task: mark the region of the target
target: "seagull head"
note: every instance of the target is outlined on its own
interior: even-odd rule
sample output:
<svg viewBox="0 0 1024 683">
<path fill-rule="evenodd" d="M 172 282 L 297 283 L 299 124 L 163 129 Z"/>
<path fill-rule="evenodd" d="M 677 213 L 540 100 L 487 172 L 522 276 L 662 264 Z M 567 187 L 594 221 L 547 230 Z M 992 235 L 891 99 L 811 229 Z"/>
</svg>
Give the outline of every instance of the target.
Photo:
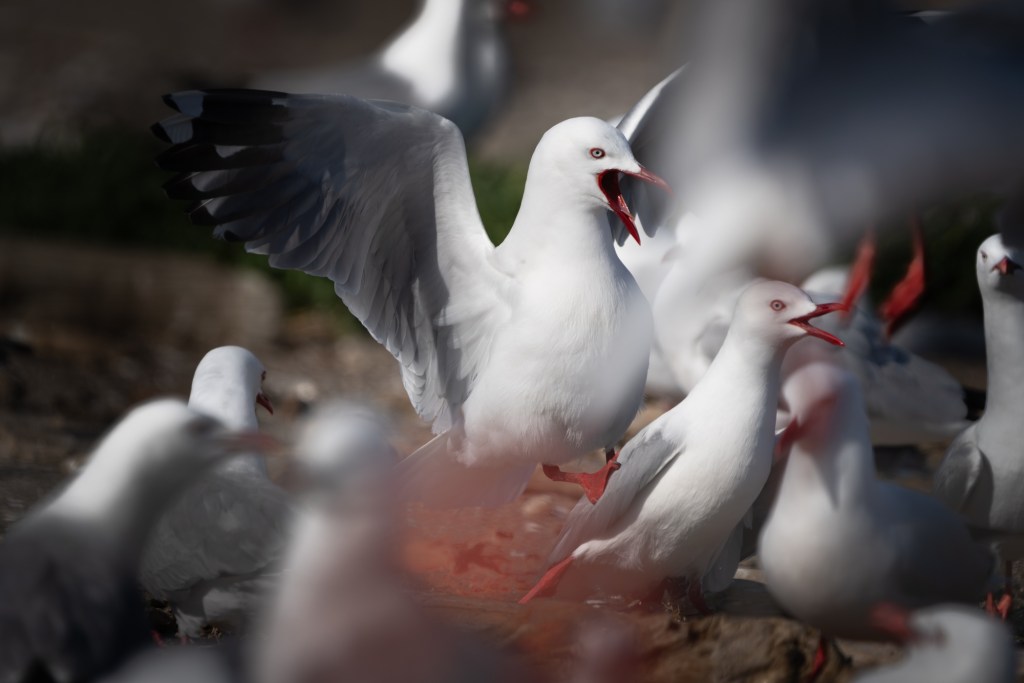
<svg viewBox="0 0 1024 683">
<path fill-rule="evenodd" d="M 266 371 L 263 365 L 256 356 L 246 349 L 238 346 L 222 346 L 209 351 L 198 364 L 194 375 L 189 402 L 190 407 L 221 419 L 230 427 L 241 429 L 254 429 L 256 425 L 255 410 L 260 405 L 273 415 L 273 405 L 263 389 Z"/>
<path fill-rule="evenodd" d="M 745 290 L 737 302 L 734 323 L 739 325 L 747 333 L 756 335 L 785 346 L 806 336 L 813 336 L 838 346 L 844 346 L 844 342 L 832 334 L 813 325 L 810 320 L 844 308 L 840 303 L 817 304 L 802 290 L 788 283 L 762 280 L 754 283 Z"/>
<path fill-rule="evenodd" d="M 547 131 L 538 145 L 534 157 L 557 172 L 571 187 L 570 191 L 578 190 L 578 195 L 590 206 L 612 211 L 619 217 L 632 237 L 639 243 L 640 239 L 637 226 L 620 188 L 620 179 L 623 174 L 634 177 L 670 191 L 666 182 L 642 166 L 635 158 L 627 140 L 618 129 L 597 118 L 582 117 L 566 120 Z"/>
<path fill-rule="evenodd" d="M 1001 234 L 997 233 L 987 238 L 980 246 L 977 252 L 976 269 L 979 286 L 983 293 L 994 290 L 1007 293 L 1024 300 L 1024 273 L 1020 273 L 1024 259 L 1017 249 L 1006 245 Z"/>
<path fill-rule="evenodd" d="M 317 408 L 303 428 L 296 449 L 299 475 L 311 495 L 322 493 L 331 498 L 345 491 L 349 495 L 366 494 L 375 495 L 386 483 L 399 457 L 387 439 L 388 429 L 382 417 L 368 408 L 343 402 L 330 402 Z"/>
</svg>

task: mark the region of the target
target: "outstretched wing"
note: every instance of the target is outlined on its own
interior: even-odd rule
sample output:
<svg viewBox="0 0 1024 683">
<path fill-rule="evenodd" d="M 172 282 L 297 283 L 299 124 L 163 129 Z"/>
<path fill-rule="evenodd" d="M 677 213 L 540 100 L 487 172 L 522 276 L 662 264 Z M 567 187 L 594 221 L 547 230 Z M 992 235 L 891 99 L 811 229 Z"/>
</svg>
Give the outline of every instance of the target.
<svg viewBox="0 0 1024 683">
<path fill-rule="evenodd" d="M 612 527 L 626 512 L 642 492 L 657 479 L 661 472 L 682 453 L 683 447 L 680 441 L 665 434 L 664 428 L 673 411 L 669 411 L 647 426 L 624 446 L 618 457 L 620 468 L 609 478 L 607 487 L 596 503 L 592 504 L 583 496 L 570 513 L 562 533 L 549 558 L 549 564 L 554 564 L 568 556 L 583 543 L 599 536 Z"/>
<path fill-rule="evenodd" d="M 424 110 L 384 101 L 366 101 L 343 95 L 290 95 L 263 90 L 183 91 L 164 98 L 179 114 L 153 126 L 158 136 L 174 145 L 157 158 L 161 167 L 179 173 L 165 186 L 169 197 L 192 200 L 187 210 L 193 223 L 214 226 L 214 236 L 244 243 L 248 251 L 267 255 L 272 267 L 298 270 L 331 279 L 340 298 L 371 333 L 401 362 L 405 388 L 418 412 L 440 431 L 449 428 L 471 388 L 495 328 L 507 317 L 510 280 L 492 265 L 493 246 L 485 234 L 473 197 L 462 136 L 452 122 Z"/>
</svg>

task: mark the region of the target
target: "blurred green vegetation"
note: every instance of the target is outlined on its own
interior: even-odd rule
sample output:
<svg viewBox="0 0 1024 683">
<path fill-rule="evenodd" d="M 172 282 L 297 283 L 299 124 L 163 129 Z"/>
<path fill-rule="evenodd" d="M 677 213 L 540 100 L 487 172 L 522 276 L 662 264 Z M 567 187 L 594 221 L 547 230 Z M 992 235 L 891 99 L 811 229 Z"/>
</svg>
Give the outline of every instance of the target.
<svg viewBox="0 0 1024 683">
<path fill-rule="evenodd" d="M 335 311 L 343 328 L 359 328 L 335 295 L 329 280 L 269 268 L 264 257 L 246 254 L 240 245 L 213 240 L 207 228 L 189 225 L 181 203 L 168 200 L 160 187 L 171 176 L 157 168 L 152 160 L 164 145 L 143 133 L 103 128 L 86 134 L 77 148 L 0 148 L 0 231 L 42 239 L 57 239 L 122 246 L 164 248 L 194 252 L 217 261 L 262 270 L 281 285 L 290 309 L 316 308 Z M 963 313 L 981 310 L 972 267 L 976 246 L 994 230 L 993 219 L 998 203 L 994 200 L 982 199 L 929 210 L 923 215 L 927 233 L 929 294 L 928 308 Z M 518 209 L 527 169 L 472 162 L 471 171 L 482 218 L 496 244 L 505 237 Z M 883 300 L 890 286 L 902 276 L 910 257 L 910 230 L 882 230 L 873 289 L 875 301 Z"/>
<path fill-rule="evenodd" d="M 247 254 L 240 245 L 212 239 L 209 228 L 191 225 L 183 211 L 184 203 L 168 200 L 161 187 L 172 175 L 157 168 L 153 160 L 165 145 L 145 134 L 113 129 L 99 129 L 86 134 L 77 147 L 25 147 L 0 150 L 0 232 L 39 239 L 56 239 L 106 245 L 156 248 L 193 252 L 219 262 L 262 270 L 282 288 L 287 306 L 292 310 L 314 308 L 335 312 L 343 329 L 362 329 L 335 295 L 332 283 L 328 279 L 311 277 L 299 272 L 269 268 L 263 256 Z M 480 212 L 491 238 L 498 242 L 508 233 L 518 209 L 527 170 L 473 162 L 471 172 Z"/>
</svg>

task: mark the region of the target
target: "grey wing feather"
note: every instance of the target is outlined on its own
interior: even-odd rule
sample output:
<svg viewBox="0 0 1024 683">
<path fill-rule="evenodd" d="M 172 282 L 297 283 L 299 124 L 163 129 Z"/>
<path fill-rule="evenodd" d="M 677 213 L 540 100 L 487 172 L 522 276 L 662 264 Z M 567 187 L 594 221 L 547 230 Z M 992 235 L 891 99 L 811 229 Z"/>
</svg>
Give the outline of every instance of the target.
<svg viewBox="0 0 1024 683">
<path fill-rule="evenodd" d="M 157 599 L 173 599 L 174 595 L 199 584 L 227 577 L 247 577 L 272 569 L 285 555 L 293 509 L 288 494 L 265 479 L 229 477 L 213 473 L 189 489 L 163 517 L 149 539 L 140 570 L 140 579 L 144 587 Z"/>
<path fill-rule="evenodd" d="M 549 563 L 553 564 L 570 555 L 579 545 L 600 535 L 612 527 L 628 510 L 641 492 L 654 482 L 658 477 L 683 451 L 682 445 L 667 438 L 663 431 L 663 425 L 673 411 L 669 411 L 642 430 L 624 446 L 619 455 L 620 468 L 609 478 L 607 488 L 594 505 L 584 496 L 570 513 L 562 533 L 549 557 Z"/>
<path fill-rule="evenodd" d="M 472 386 L 493 331 L 507 313 L 508 278 L 492 265 L 493 246 L 483 229 L 472 192 L 462 138 L 454 124 L 430 112 L 389 102 L 370 102 L 347 96 L 291 96 L 279 92 L 243 91 L 183 91 L 164 98 L 179 114 L 153 126 L 155 133 L 174 145 L 157 158 L 160 166 L 179 173 L 165 186 L 169 197 L 193 200 L 187 210 L 193 223 L 214 226 L 214 236 L 244 243 L 248 251 L 267 255 L 272 267 L 294 269 L 333 280 L 337 294 L 371 334 L 400 361 L 406 390 L 420 415 L 433 422 L 437 432 L 449 428 Z"/>
<path fill-rule="evenodd" d="M 882 483 L 881 490 L 886 499 L 882 506 L 886 534 L 891 534 L 899 554 L 899 566 L 894 575 L 900 595 L 915 604 L 932 604 L 940 602 L 970 602 L 978 600 L 983 596 L 988 578 L 994 566 L 994 558 L 984 546 L 973 541 L 963 519 L 930 496 L 889 483 Z"/>
<path fill-rule="evenodd" d="M 986 466 L 985 457 L 977 443 L 977 423 L 974 423 L 960 434 L 950 445 L 933 479 L 933 495 L 951 508 L 961 513 L 965 513 L 972 496 L 976 489 Z"/>
</svg>

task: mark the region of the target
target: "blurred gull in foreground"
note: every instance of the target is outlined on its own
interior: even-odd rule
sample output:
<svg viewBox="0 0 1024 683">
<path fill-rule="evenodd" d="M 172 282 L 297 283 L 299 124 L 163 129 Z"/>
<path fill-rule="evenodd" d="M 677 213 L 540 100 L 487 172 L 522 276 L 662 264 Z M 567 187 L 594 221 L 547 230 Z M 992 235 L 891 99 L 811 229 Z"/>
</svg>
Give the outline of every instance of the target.
<svg viewBox="0 0 1024 683">
<path fill-rule="evenodd" d="M 397 455 L 387 442 L 380 418 L 366 409 L 335 403 L 318 409 L 305 427 L 296 448 L 300 466 L 307 484 L 304 496 L 308 506 L 298 516 L 281 587 L 252 648 L 252 665 L 257 683 L 313 683 L 321 681 L 371 681 L 375 683 L 442 683 L 448 681 L 522 681 L 518 668 L 491 653 L 486 647 L 459 637 L 425 613 L 415 601 L 400 565 L 399 529 L 393 477 Z"/>
<path fill-rule="evenodd" d="M 187 489 L 176 504 L 164 514 L 149 539 L 140 569 L 140 582 L 153 597 L 171 602 L 180 633 L 194 638 L 200 636 L 205 626 L 212 625 L 231 632 L 240 628 L 261 605 L 265 592 L 274 584 L 287 541 L 291 505 L 288 494 L 269 480 L 263 455 L 255 452 L 237 455 L 221 464 Z M 255 410 L 258 404 L 272 412 L 271 403 L 261 389 L 266 370 L 250 351 L 233 345 L 213 349 L 198 363 L 188 404 L 191 409 L 218 419 L 229 428 L 256 432 L 258 426 Z"/>
<path fill-rule="evenodd" d="M 687 24 L 693 31 L 685 77 L 663 87 L 632 142 L 637 158 L 676 186 L 679 206 L 699 217 L 708 235 L 695 262 L 728 260 L 735 264 L 755 264 L 759 274 L 798 282 L 823 265 L 836 245 L 849 242 L 869 225 L 905 216 L 918 208 L 990 187 L 1020 173 L 1024 164 L 1024 132 L 1018 124 L 1024 113 L 1023 55 L 1019 38 L 1024 21 L 1019 3 L 985 3 L 926 22 L 894 12 L 889 3 L 804 2 L 797 0 L 699 0 Z M 641 200 L 633 203 L 646 227 L 673 219 L 657 209 L 652 217 Z"/>
<path fill-rule="evenodd" d="M 391 100 L 427 109 L 453 121 L 468 139 L 491 117 L 504 93 L 508 74 L 508 61 L 501 24 L 509 12 L 522 11 L 523 0 L 513 3 L 508 0 L 422 0 L 417 14 L 405 28 L 374 54 L 360 61 L 327 67 L 269 73 L 255 79 L 252 84 L 254 88 L 299 93 L 346 94 L 368 99 Z"/>
<path fill-rule="evenodd" d="M 984 311 L 988 377 L 988 397 L 986 411 L 979 421 L 960 434 L 950 446 L 935 476 L 934 490 L 937 497 L 965 516 L 976 537 L 994 544 L 1004 564 L 1005 592 L 996 607 L 1004 618 L 1008 615 L 1013 599 L 1012 562 L 1024 557 L 1024 424 L 1021 411 L 1024 401 L 1024 252 L 997 233 L 985 240 L 976 253 L 976 270 Z"/>
<path fill-rule="evenodd" d="M 181 172 L 166 185 L 170 197 L 194 200 L 188 210 L 194 223 L 215 226 L 214 235 L 245 243 L 247 250 L 268 255 L 270 264 L 330 278 L 349 309 L 399 361 L 406 390 L 416 410 L 440 434 L 401 463 L 405 496 L 440 506 L 501 505 L 521 494 L 538 462 L 555 468 L 599 448 L 610 457 L 640 407 L 650 347 L 650 310 L 634 280 L 615 255 L 607 214 L 612 211 L 635 239 L 640 237 L 618 185 L 624 174 L 663 187 L 664 183 L 636 162 L 622 133 L 597 118 L 575 118 L 556 125 L 543 136 L 532 157 L 520 210 L 507 238 L 496 248 L 487 237 L 474 201 L 462 137 L 449 121 L 428 112 L 391 103 L 365 101 L 346 96 L 302 97 L 253 91 L 187 92 L 168 95 L 166 102 L 181 113 L 156 125 L 157 135 L 175 144 L 158 158 L 164 168 Z M 616 464 L 609 462 L 588 485 L 588 495 L 597 497 Z"/>
<path fill-rule="evenodd" d="M 190 482 L 227 455 L 248 446 L 244 435 L 230 432 L 215 419 L 189 410 L 182 402 L 168 399 L 147 403 L 131 411 L 101 441 L 78 476 L 50 502 L 38 506 L 13 527 L 0 548 L 0 681 L 46 680 L 67 683 L 92 680 L 108 672 L 149 641 L 149 628 L 135 576 L 146 537 L 161 513 Z"/>
<path fill-rule="evenodd" d="M 800 381 L 800 393 L 793 391 L 795 419 L 798 423 L 778 494 L 760 537 L 758 556 L 767 588 L 785 611 L 823 632 L 814 666 L 816 672 L 824 664 L 825 638 L 882 639 L 890 637 L 870 620 L 872 606 L 881 601 L 912 609 L 942 602 L 973 602 L 983 595 L 994 562 L 985 548 L 973 542 L 962 519 L 933 498 L 876 478 L 868 424 L 858 383 L 849 373 L 827 362 L 804 365 L 790 381 Z"/>
<path fill-rule="evenodd" d="M 917 682 L 968 683 L 1012 683 L 1017 680 L 1016 654 L 1013 639 L 1008 629 L 976 608 L 957 605 L 941 605 L 911 612 L 893 605 L 882 605 L 875 608 L 872 619 L 892 634 L 893 638 L 906 646 L 907 652 L 900 662 L 868 670 L 854 678 L 855 683 L 913 683 Z"/>
<path fill-rule="evenodd" d="M 756 282 L 741 295 L 727 337 L 707 374 L 683 402 L 653 422 L 628 442 L 621 452 L 619 472 L 611 479 L 604 496 L 593 505 L 582 499 L 573 510 L 549 559 L 552 567 L 520 602 L 555 593 L 580 597 L 600 593 L 660 602 L 666 579 L 679 578 L 689 600 L 703 612 L 702 580 L 768 479 L 775 440 L 775 413 L 783 354 L 793 343 L 809 334 L 836 345 L 843 342 L 811 325 L 810 320 L 835 310 L 835 305 L 816 305 L 799 288 L 780 282 Z"/>
</svg>

